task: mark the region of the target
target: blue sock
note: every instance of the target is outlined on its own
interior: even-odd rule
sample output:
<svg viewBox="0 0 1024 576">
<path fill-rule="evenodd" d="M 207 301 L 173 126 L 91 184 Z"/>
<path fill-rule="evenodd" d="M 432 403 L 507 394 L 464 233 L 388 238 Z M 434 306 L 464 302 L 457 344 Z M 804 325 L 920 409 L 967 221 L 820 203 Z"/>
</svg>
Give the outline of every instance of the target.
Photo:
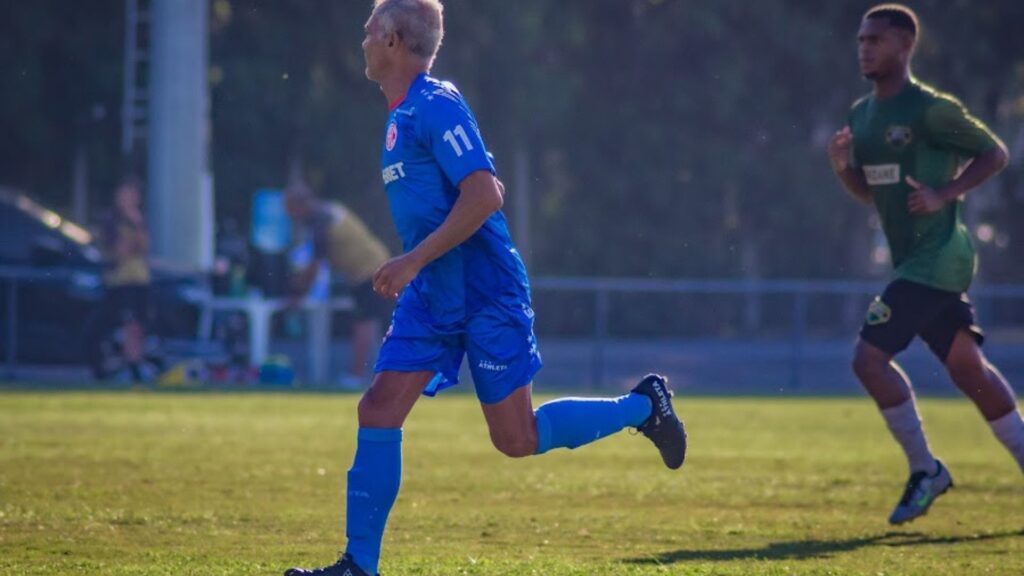
<svg viewBox="0 0 1024 576">
<path fill-rule="evenodd" d="M 382 539 L 389 513 L 397 497 L 401 481 L 402 456 L 401 452 L 402 430 L 398 428 L 359 428 L 358 441 L 354 462 L 348 473 L 347 504 L 347 534 L 348 542 L 346 551 L 363 570 L 372 575 L 377 574 Z"/>
<path fill-rule="evenodd" d="M 572 449 L 582 446 L 619 431 L 626 427 L 637 427 L 650 417 L 652 410 L 652 405 L 648 396 L 631 393 L 621 397 L 609 399 L 565 398 L 546 403 L 535 411 L 538 435 L 537 454 L 542 454 L 554 448 L 564 447 Z"/>
</svg>

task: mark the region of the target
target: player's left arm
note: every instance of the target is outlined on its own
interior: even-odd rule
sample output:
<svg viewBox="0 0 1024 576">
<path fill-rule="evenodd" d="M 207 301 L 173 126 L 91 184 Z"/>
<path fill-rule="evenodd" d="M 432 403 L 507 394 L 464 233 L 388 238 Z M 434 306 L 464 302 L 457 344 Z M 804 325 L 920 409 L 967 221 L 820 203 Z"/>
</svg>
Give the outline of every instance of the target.
<svg viewBox="0 0 1024 576">
<path fill-rule="evenodd" d="M 503 206 L 505 187 L 495 176 L 495 169 L 472 115 L 462 102 L 439 95 L 423 119 L 421 136 L 450 182 L 458 183 L 459 194 L 450 212 L 440 226 L 425 238 L 412 250 L 385 263 L 376 273 L 373 280 L 374 291 L 383 296 L 395 299 L 423 268 L 468 239 L 485 224 L 488 218 Z"/>
<path fill-rule="evenodd" d="M 935 212 L 982 184 L 1007 166 L 1009 157 L 1005 144 L 979 120 L 973 116 L 958 102 L 951 100 L 943 100 L 929 108 L 926 117 L 926 127 L 933 142 L 940 147 L 951 150 L 971 160 L 956 178 L 936 189 L 921 183 L 908 175 L 905 180 L 914 190 L 908 198 L 908 207 L 913 214 L 925 214 Z"/>
</svg>

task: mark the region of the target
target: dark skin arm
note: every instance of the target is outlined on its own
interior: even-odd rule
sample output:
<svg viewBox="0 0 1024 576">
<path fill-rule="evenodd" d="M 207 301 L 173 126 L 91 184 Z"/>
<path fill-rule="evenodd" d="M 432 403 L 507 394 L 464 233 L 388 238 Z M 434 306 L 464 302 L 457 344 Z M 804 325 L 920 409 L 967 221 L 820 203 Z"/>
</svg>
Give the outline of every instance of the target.
<svg viewBox="0 0 1024 576">
<path fill-rule="evenodd" d="M 828 154 L 833 171 L 844 187 L 855 199 L 868 204 L 872 203 L 872 194 L 862 170 L 853 167 L 849 161 L 853 137 L 849 127 L 845 127 L 833 135 L 828 144 Z"/>
<path fill-rule="evenodd" d="M 1004 146 L 999 145 L 979 155 L 972 160 L 957 178 L 937 189 L 922 184 L 910 176 L 906 176 L 906 182 L 915 190 L 908 196 L 908 208 L 911 213 L 917 215 L 934 213 L 942 209 L 946 204 L 956 201 L 959 197 L 976 188 L 1006 167 L 1009 161 L 1009 155 Z"/>
<path fill-rule="evenodd" d="M 503 206 L 504 187 L 490 172 L 482 170 L 472 173 L 459 184 L 460 193 L 451 211 L 443 223 L 409 252 L 388 261 L 374 274 L 373 289 L 382 296 L 396 299 L 400 293 L 416 276 L 422 268 L 468 239 L 485 223 L 487 219 Z"/>
</svg>

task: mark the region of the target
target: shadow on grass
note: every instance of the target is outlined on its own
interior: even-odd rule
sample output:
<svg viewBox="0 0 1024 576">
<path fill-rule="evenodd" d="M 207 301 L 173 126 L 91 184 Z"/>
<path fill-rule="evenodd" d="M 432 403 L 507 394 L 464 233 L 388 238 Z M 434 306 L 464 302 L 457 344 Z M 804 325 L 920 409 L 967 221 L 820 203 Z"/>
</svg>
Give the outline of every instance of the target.
<svg viewBox="0 0 1024 576">
<path fill-rule="evenodd" d="M 627 559 L 625 563 L 638 564 L 670 564 L 687 561 L 771 560 L 807 559 L 828 557 L 836 553 L 852 551 L 871 546 L 903 547 L 908 546 L 968 543 L 1024 536 L 1024 530 L 959 536 L 940 536 L 911 532 L 892 532 L 859 538 L 832 540 L 805 540 L 771 543 L 764 547 L 715 550 L 678 550 L 641 558 Z"/>
</svg>

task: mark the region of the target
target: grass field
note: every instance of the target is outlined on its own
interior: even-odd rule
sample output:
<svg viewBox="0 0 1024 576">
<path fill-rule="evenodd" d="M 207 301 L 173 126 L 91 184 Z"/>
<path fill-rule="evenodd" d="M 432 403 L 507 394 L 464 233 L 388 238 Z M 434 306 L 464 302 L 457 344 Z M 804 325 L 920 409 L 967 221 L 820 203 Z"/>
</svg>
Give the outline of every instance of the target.
<svg viewBox="0 0 1024 576">
<path fill-rule="evenodd" d="M 921 404 L 933 445 L 952 470 L 958 486 L 937 503 L 928 517 L 893 530 L 884 522 L 901 489 L 905 464 L 875 411 L 866 399 L 680 399 L 691 439 L 688 461 L 680 472 L 667 471 L 646 439 L 623 433 L 600 444 L 524 460 L 509 461 L 490 447 L 479 409 L 467 395 L 421 401 L 406 427 L 404 484 L 385 541 L 384 575 L 407 575 L 916 574 L 1024 574 L 1024 479 L 972 408 L 962 401 L 924 399 Z M 354 396 L 283 394 L 0 393 L 0 575 L 276 575 L 289 565 L 329 563 L 343 546 L 344 483 L 354 446 Z"/>
</svg>

